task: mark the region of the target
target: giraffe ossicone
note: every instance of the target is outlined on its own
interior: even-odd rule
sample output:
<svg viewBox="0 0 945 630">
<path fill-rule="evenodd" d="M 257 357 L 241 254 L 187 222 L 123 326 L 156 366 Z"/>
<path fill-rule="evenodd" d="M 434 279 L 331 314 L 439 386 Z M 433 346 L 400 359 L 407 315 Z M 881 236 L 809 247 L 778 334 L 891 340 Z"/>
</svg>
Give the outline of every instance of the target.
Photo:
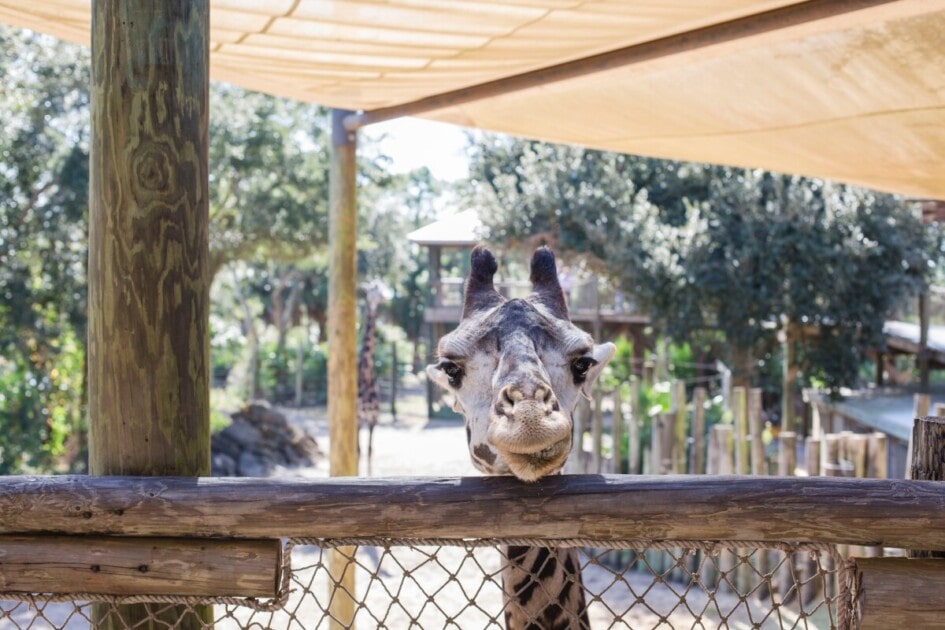
<svg viewBox="0 0 945 630">
<path fill-rule="evenodd" d="M 480 245 L 471 253 L 471 269 L 466 282 L 463 312 L 459 326 L 440 340 L 437 350 L 437 362 L 426 369 L 431 379 L 454 394 L 454 409 L 464 416 L 472 463 L 486 474 L 511 474 L 529 483 L 562 470 L 572 449 L 573 413 L 581 396 L 589 397 L 592 384 L 616 351 L 613 343 L 594 344 L 592 337 L 572 324 L 557 274 L 554 254 L 546 247 L 538 248 L 532 256 L 530 278 L 534 291 L 524 299 L 505 299 L 495 288 L 493 279 L 498 267 L 493 253 Z"/>
</svg>

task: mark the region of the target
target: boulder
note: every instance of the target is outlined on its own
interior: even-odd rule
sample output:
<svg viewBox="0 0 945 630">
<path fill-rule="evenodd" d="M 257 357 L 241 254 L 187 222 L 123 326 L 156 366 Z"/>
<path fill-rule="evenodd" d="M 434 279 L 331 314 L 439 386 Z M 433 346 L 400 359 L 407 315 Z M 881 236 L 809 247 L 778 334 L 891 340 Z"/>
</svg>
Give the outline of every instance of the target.
<svg viewBox="0 0 945 630">
<path fill-rule="evenodd" d="M 315 439 L 301 428 L 290 423 L 284 415 L 264 402 L 252 402 L 232 415 L 233 421 L 229 426 L 212 436 L 211 445 L 212 476 L 238 476 L 257 477 L 268 476 L 280 470 L 296 467 L 313 466 L 322 454 Z"/>
</svg>

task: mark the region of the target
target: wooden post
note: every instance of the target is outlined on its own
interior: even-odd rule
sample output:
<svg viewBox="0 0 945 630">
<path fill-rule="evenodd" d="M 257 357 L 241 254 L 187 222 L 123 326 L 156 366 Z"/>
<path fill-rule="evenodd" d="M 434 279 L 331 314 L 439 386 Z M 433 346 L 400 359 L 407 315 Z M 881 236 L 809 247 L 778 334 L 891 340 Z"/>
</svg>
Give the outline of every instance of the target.
<svg viewBox="0 0 945 630">
<path fill-rule="evenodd" d="M 751 388 L 748 393 L 748 424 L 750 435 L 750 464 L 751 474 L 756 475 L 768 474 L 769 472 L 765 455 L 765 450 L 763 441 L 762 404 L 762 390 L 758 388 Z"/>
<path fill-rule="evenodd" d="M 644 361 L 642 374 L 644 383 L 648 388 L 652 388 L 656 379 L 655 375 L 656 369 L 656 364 L 652 360 Z"/>
<path fill-rule="evenodd" d="M 846 459 L 852 463 L 853 467 L 853 476 L 857 478 L 863 478 L 867 477 L 868 461 L 868 449 L 869 435 L 852 433 L 845 436 L 845 445 Z"/>
<path fill-rule="evenodd" d="M 930 314 L 930 295 L 927 288 L 919 295 L 918 302 L 919 334 L 919 340 L 916 361 L 919 374 L 919 391 L 927 395 L 930 390 L 930 373 L 928 341 L 929 334 Z"/>
<path fill-rule="evenodd" d="M 628 426 L 628 473 L 633 474 L 639 474 L 642 472 L 641 467 L 641 431 L 642 421 L 640 399 L 640 381 L 636 376 L 632 376 L 630 384 L 630 416 Z"/>
<path fill-rule="evenodd" d="M 396 403 L 398 394 L 398 383 L 399 371 L 397 345 L 397 341 L 391 341 L 391 382 L 390 397 L 391 395 L 390 407 L 393 423 L 397 424 L 397 407 Z"/>
<path fill-rule="evenodd" d="M 811 435 L 818 439 L 823 437 L 825 433 L 821 413 L 820 405 L 813 401 L 810 403 L 811 407 Z"/>
<path fill-rule="evenodd" d="M 808 436 L 806 439 L 806 451 L 807 473 L 810 477 L 822 475 L 821 468 L 821 451 L 822 439 L 818 437 Z"/>
<path fill-rule="evenodd" d="M 747 438 L 748 434 L 747 419 L 747 395 L 746 388 L 741 386 L 737 386 L 733 388 L 733 400 L 735 440 L 735 474 L 747 474 L 749 471 L 749 446 Z"/>
<path fill-rule="evenodd" d="M 778 437 L 779 444 L 778 459 L 778 475 L 783 477 L 788 476 L 795 476 L 797 460 L 796 453 L 797 434 L 792 431 L 781 431 Z M 778 590 L 782 602 L 786 599 L 794 588 L 799 588 L 795 581 L 796 561 L 795 554 L 785 553 L 785 559 L 778 572 Z"/>
<path fill-rule="evenodd" d="M 938 559 L 915 559 L 894 557 L 890 558 L 861 558 L 856 560 L 856 577 L 855 582 L 858 586 L 857 614 L 859 630 L 886 630 L 892 628 L 911 628 L 924 630 L 945 627 L 945 599 L 941 595 L 945 587 L 945 561 Z"/>
<path fill-rule="evenodd" d="M 687 459 L 688 451 L 687 436 L 686 391 L 685 382 L 677 379 L 673 384 L 672 394 L 674 411 L 673 432 L 673 443 L 672 456 L 673 460 L 672 471 L 678 474 L 685 474 L 687 470 Z"/>
<path fill-rule="evenodd" d="M 692 454 L 689 460 L 693 463 L 691 472 L 695 474 L 706 474 L 705 422 L 705 402 L 707 394 L 705 387 L 695 387 L 693 394 Z"/>
<path fill-rule="evenodd" d="M 328 410 L 330 449 L 330 475 L 335 476 L 356 476 L 358 471 L 357 450 L 357 418 L 356 411 L 357 389 L 356 287 L 357 283 L 356 256 L 356 133 L 347 131 L 343 124 L 344 117 L 352 112 L 334 109 L 332 113 L 332 151 L 330 177 L 330 209 L 329 226 L 330 260 L 328 314 Z M 352 627 L 355 610 L 354 593 L 353 546 L 331 549 L 329 560 L 330 582 L 330 628 Z"/>
<path fill-rule="evenodd" d="M 782 431 L 779 436 L 779 459 L 778 476 L 794 476 L 797 462 L 796 453 L 796 443 L 797 437 L 796 433 L 789 431 Z"/>
<path fill-rule="evenodd" d="M 945 481 L 945 418 L 931 416 L 917 417 L 913 425 L 911 463 L 908 479 L 916 480 Z M 939 551 L 917 550 L 909 550 L 906 555 L 911 558 L 945 558 L 945 553 Z"/>
<path fill-rule="evenodd" d="M 887 436 L 881 432 L 873 432 L 868 437 L 868 454 L 867 477 L 874 478 L 884 479 L 888 477 L 888 449 Z"/>
<path fill-rule="evenodd" d="M 593 392 L 593 408 L 591 418 L 592 451 L 591 455 L 592 465 L 592 472 L 599 474 L 602 473 L 603 457 L 602 451 L 603 447 L 603 430 L 602 407 L 602 394 L 599 385 L 595 384 Z"/>
<path fill-rule="evenodd" d="M 621 393 L 621 385 L 618 383 L 613 395 L 613 416 L 612 439 L 613 444 L 612 451 L 612 463 L 611 472 L 619 474 L 627 472 L 623 462 L 624 462 L 622 446 L 624 435 L 624 424 L 623 403 Z"/>
<path fill-rule="evenodd" d="M 781 426 L 782 430 L 797 432 L 800 428 L 796 420 L 794 407 L 798 370 L 795 364 L 795 357 L 794 348 L 797 325 L 789 321 L 784 321 L 784 329 L 780 332 L 783 336 L 782 347 L 783 351 L 782 378 L 782 413 Z"/>
<path fill-rule="evenodd" d="M 89 291 L 88 354 L 89 472 L 94 475 L 206 475 L 210 472 L 209 382 L 208 116 L 209 10 L 208 0 L 170 0 L 158 3 L 147 0 L 94 0 L 92 7 L 92 64 L 89 223 Z M 181 628 L 199 627 L 212 620 L 212 607 L 163 606 L 152 615 L 146 605 L 118 606 L 121 618 L 130 625 L 146 620 L 171 621 Z M 108 627 L 117 622 L 108 605 L 96 604 L 92 611 L 93 626 Z"/>
<path fill-rule="evenodd" d="M 732 474 L 734 470 L 733 451 L 734 448 L 733 429 L 732 425 L 722 424 L 717 424 L 712 427 L 712 438 L 715 443 L 715 452 L 717 459 L 713 466 L 715 474 L 724 475 Z"/>
<path fill-rule="evenodd" d="M 664 430 L 663 432 L 664 414 L 658 413 L 651 417 L 650 465 L 649 469 L 649 473 L 655 475 L 664 474 L 664 470 L 662 464 L 663 440 Z"/>
<path fill-rule="evenodd" d="M 915 420 L 928 415 L 931 401 L 929 393 L 916 393 L 914 396 L 914 406 L 912 416 Z M 910 478 L 912 463 L 912 459 L 914 451 L 914 430 L 910 435 L 909 444 L 908 444 L 906 461 L 905 478 Z"/>
</svg>

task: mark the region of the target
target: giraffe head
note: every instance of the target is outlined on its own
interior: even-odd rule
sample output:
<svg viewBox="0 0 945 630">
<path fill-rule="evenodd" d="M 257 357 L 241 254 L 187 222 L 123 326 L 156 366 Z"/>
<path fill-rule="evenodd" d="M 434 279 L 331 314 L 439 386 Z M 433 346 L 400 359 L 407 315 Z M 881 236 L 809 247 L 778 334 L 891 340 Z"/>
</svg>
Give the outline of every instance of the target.
<svg viewBox="0 0 945 630">
<path fill-rule="evenodd" d="M 494 289 L 493 278 L 498 266 L 490 250 L 478 246 L 473 250 L 461 321 L 456 329 L 439 340 L 437 362 L 426 369 L 431 379 L 455 395 L 454 409 L 464 416 L 472 464 L 487 474 L 511 474 L 527 482 L 561 471 L 572 448 L 572 414 L 580 396 L 588 396 L 592 384 L 616 350 L 612 343 L 595 345 L 591 337 L 570 322 L 565 298 L 558 280 L 553 252 L 543 246 L 535 251 L 531 263 L 532 294 L 524 299 L 507 300 Z"/>
</svg>

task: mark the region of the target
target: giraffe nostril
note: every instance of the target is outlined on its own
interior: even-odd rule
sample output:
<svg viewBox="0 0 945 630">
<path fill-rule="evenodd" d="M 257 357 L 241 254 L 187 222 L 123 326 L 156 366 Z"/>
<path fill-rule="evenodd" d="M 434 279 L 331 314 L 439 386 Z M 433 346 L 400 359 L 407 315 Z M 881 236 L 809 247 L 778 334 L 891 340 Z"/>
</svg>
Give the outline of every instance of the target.
<svg viewBox="0 0 945 630">
<path fill-rule="evenodd" d="M 513 407 L 515 403 L 512 393 L 511 387 L 504 387 L 501 392 L 501 400 L 506 406 Z"/>
<path fill-rule="evenodd" d="M 535 394 L 535 399 L 540 402 L 544 404 L 548 404 L 553 402 L 554 398 L 553 393 L 550 388 L 541 386 L 536 389 Z"/>
</svg>

